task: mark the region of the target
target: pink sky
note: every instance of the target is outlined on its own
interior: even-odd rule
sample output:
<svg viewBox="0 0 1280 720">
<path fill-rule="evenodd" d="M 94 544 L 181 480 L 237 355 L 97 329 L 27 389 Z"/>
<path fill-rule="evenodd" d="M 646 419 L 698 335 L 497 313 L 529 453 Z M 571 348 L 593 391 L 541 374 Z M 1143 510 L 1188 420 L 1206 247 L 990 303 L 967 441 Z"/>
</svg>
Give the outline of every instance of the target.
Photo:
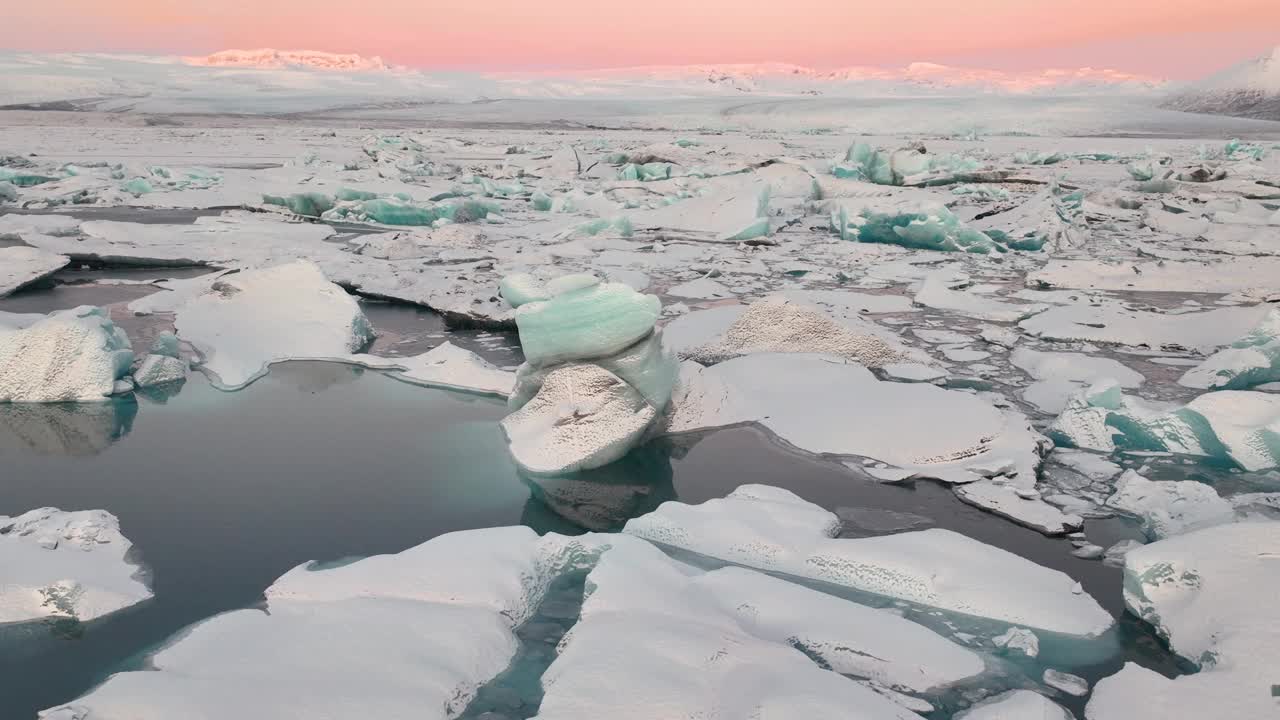
<svg viewBox="0 0 1280 720">
<path fill-rule="evenodd" d="M 1179 79 L 1199 77 L 1280 44 L 1280 0 L 639 0 L 623 3 L 612 0 L 377 0 L 368 3 L 334 0 L 0 0 L 0 49 L 40 51 L 94 51 L 199 54 L 230 48 L 299 48 L 381 55 L 390 62 L 428 68 L 473 69 L 544 69 L 777 60 L 824 68 L 854 65 L 894 66 L 917 60 L 1017 70 L 1051 66 L 1109 67 Z"/>
</svg>

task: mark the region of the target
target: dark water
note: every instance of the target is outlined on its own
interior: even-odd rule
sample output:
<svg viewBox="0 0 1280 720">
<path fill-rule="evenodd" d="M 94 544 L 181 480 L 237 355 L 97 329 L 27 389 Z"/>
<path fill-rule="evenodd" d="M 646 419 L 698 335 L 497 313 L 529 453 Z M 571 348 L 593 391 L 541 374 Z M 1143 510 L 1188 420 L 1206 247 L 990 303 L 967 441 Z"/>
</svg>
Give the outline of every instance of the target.
<svg viewBox="0 0 1280 720">
<path fill-rule="evenodd" d="M 268 376 L 238 393 L 220 393 L 197 374 L 176 394 L 94 405 L 0 406 L 0 515 L 45 506 L 75 509 L 103 508 L 115 514 L 153 576 L 154 600 L 86 627 L 28 626 L 17 642 L 11 633 L 0 649 L 0 718 L 21 718 L 79 696 L 185 626 L 226 610 L 254 605 L 274 579 L 300 563 L 397 552 L 449 531 L 522 523 L 542 532 L 608 531 L 670 499 L 694 503 L 725 495 L 744 482 L 780 485 L 839 513 L 878 508 L 914 514 L 1073 575 L 1111 612 L 1121 615 L 1120 572 L 1070 555 L 1071 545 L 1013 525 L 958 502 L 948 489 L 927 482 L 904 487 L 872 483 L 837 464 L 787 452 L 754 428 L 737 428 L 650 444 L 609 467 L 573 478 L 532 482 L 522 479 L 509 460 L 497 421 L 506 413 L 501 401 L 410 386 L 377 373 L 337 364 L 296 362 L 276 365 Z M 1137 626 L 1124 654 L 1167 671 L 1164 652 Z M 1094 679 L 1119 669 L 1118 656 L 1075 671 Z M 497 704 L 514 690 L 497 686 L 486 691 L 485 700 Z"/>
</svg>

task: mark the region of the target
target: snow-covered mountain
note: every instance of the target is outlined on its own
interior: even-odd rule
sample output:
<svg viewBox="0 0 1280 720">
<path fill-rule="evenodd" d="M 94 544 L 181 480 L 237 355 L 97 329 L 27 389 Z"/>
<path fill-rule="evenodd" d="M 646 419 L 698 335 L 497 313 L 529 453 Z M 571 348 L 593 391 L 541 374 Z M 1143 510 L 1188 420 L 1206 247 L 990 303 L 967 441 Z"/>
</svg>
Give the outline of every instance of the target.
<svg viewBox="0 0 1280 720">
<path fill-rule="evenodd" d="M 309 50 L 281 50 L 265 48 L 253 50 L 224 50 L 207 56 L 183 58 L 187 64 L 199 66 L 271 69 L 300 68 L 341 71 L 382 71 L 390 68 L 379 56 L 367 57 L 356 54 L 339 54 Z"/>
<path fill-rule="evenodd" d="M 1176 110 L 1280 121 L 1280 45 L 1264 55 L 1228 68 L 1180 90 L 1164 102 L 1165 107 Z"/>
</svg>

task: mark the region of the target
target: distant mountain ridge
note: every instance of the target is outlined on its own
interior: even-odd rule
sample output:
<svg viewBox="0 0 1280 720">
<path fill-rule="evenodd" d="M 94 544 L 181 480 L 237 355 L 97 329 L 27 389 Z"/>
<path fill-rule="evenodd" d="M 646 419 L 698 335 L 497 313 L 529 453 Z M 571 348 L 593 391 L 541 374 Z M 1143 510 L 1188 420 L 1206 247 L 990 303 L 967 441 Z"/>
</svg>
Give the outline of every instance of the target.
<svg viewBox="0 0 1280 720">
<path fill-rule="evenodd" d="M 1280 121 L 1280 45 L 1267 53 L 1214 74 L 1174 93 L 1161 104 L 1165 108 L 1183 111 Z"/>
<path fill-rule="evenodd" d="M 1088 92 L 1122 90 L 1144 92 L 1163 87 L 1162 79 L 1109 69 L 1082 68 L 1011 71 L 958 67 L 918 61 L 899 68 L 857 66 L 825 71 L 785 62 L 750 63 L 663 65 L 554 71 L 484 73 L 488 76 L 525 82 L 555 80 L 670 86 L 688 90 L 717 90 L 749 93 L 824 94 L 860 90 L 880 91 L 889 94 L 958 90 L 997 93 L 1027 93 L 1065 91 Z M 267 48 L 254 50 L 228 50 L 201 57 L 184 58 L 186 64 L 209 67 L 273 69 L 309 69 L 354 72 L 386 71 L 415 72 L 409 68 L 390 66 L 382 58 L 307 50 L 280 50 Z"/>
<path fill-rule="evenodd" d="M 264 48 L 252 50 L 224 50 L 207 56 L 183 58 L 187 64 L 199 66 L 270 69 L 303 68 L 340 71 L 380 71 L 392 69 L 379 56 L 367 57 L 356 54 L 341 54 L 309 50 L 281 50 Z"/>
</svg>

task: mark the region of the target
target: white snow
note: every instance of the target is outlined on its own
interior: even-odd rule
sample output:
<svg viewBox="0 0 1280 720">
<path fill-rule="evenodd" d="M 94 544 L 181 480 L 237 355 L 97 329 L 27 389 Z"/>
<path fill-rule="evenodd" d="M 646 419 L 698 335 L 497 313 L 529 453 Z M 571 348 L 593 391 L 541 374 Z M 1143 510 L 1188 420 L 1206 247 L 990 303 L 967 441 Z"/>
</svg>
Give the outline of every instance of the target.
<svg viewBox="0 0 1280 720">
<path fill-rule="evenodd" d="M 126 374 L 133 361 L 129 340 L 123 331 L 116 327 L 101 309 L 83 305 L 74 309 L 56 312 L 44 317 L 22 316 L 9 324 L 0 316 L 0 402 L 84 402 L 103 401 L 114 392 L 115 382 Z"/>
<path fill-rule="evenodd" d="M 1064 708 L 1038 693 L 1028 690 L 1013 690 L 981 702 L 962 712 L 955 715 L 955 720 L 1073 720 L 1073 716 Z"/>
<path fill-rule="evenodd" d="M 40 508 L 15 517 L 0 516 L 0 566 L 5 570 L 0 586 L 0 625 L 52 618 L 66 618 L 87 622 L 130 607 L 151 597 L 152 593 L 141 577 L 141 568 L 128 555 L 133 544 L 122 535 L 117 518 L 103 510 L 66 512 L 53 508 Z"/>
<path fill-rule="evenodd" d="M 1095 636 L 1112 627 L 1112 618 L 1068 576 L 951 531 L 935 529 L 858 539 L 832 539 L 840 526 L 837 517 L 783 489 L 747 484 L 725 498 L 691 506 L 669 501 L 650 514 L 627 522 L 625 533 L 733 563 L 792 576 L 813 579 L 954 612 L 1070 635 Z"/>
<path fill-rule="evenodd" d="M 215 376 L 215 383 L 225 389 L 239 389 L 265 374 L 270 363 L 293 359 L 342 359 L 362 348 L 372 337 L 372 331 L 357 302 L 342 289 L 327 280 L 319 268 L 310 262 L 301 261 L 268 268 L 223 275 L 205 291 L 177 309 L 175 324 L 179 337 L 193 345 L 202 356 L 202 367 Z"/>
<path fill-rule="evenodd" d="M 1105 501 L 1108 506 L 1137 517 L 1142 523 L 1144 531 L 1153 541 L 1201 528 L 1233 521 L 1235 516 L 1232 503 L 1222 498 L 1211 486 L 1188 480 L 1152 481 L 1129 469 L 1116 481 L 1114 493 Z"/>
<path fill-rule="evenodd" d="M 1037 381 L 1022 391 L 1023 397 L 1042 411 L 1056 414 L 1062 410 L 1068 398 L 1088 385 L 1106 379 L 1113 379 L 1125 388 L 1138 388 L 1144 381 L 1143 375 L 1129 368 L 1119 361 L 1109 358 L 1094 357 L 1080 353 L 1042 352 L 1023 347 L 1014 350 L 1010 355 L 1010 362 Z"/>
</svg>

